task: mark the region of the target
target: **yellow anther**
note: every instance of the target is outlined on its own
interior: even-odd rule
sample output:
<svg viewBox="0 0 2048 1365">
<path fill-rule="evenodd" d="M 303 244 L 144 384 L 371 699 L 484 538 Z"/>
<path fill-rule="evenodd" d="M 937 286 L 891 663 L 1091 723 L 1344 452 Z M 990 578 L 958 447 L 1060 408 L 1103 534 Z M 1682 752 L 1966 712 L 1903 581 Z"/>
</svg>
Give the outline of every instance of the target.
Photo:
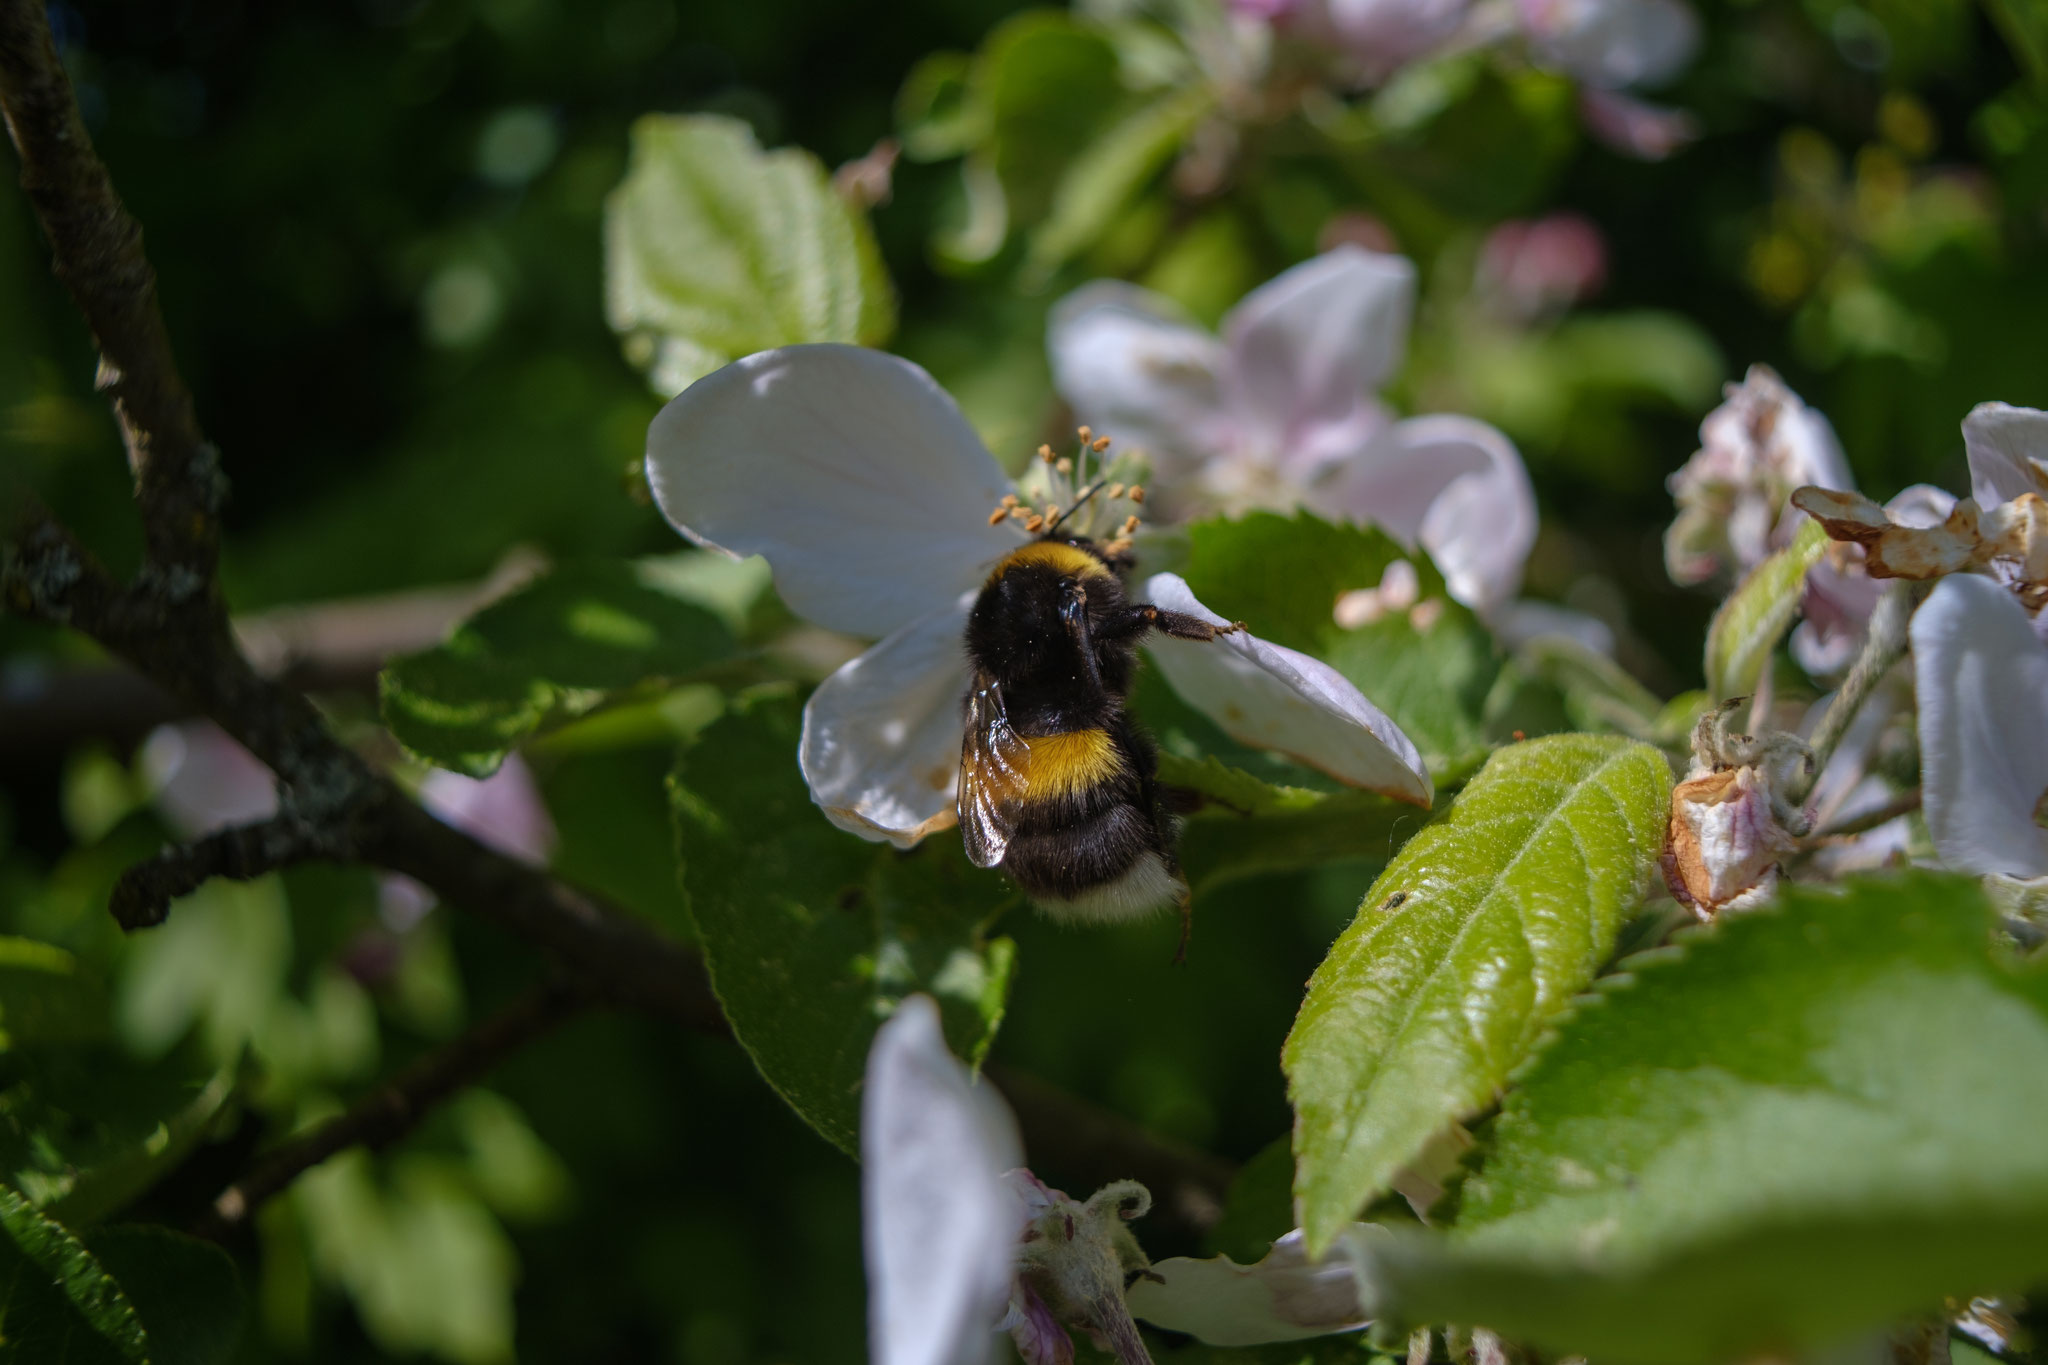
<svg viewBox="0 0 2048 1365">
<path fill-rule="evenodd" d="M 1132 485 L 1127 492 L 1127 496 L 1133 503 L 1142 505 L 1145 499 L 1145 491 L 1141 485 Z"/>
<path fill-rule="evenodd" d="M 990 526 L 995 526 L 1004 520 L 1008 514 L 1008 509 L 998 506 L 989 515 L 986 523 Z"/>
<path fill-rule="evenodd" d="M 1060 515 L 1061 509 L 1058 504 L 1049 504 L 1046 505 L 1043 515 L 1047 521 L 1057 521 Z"/>
<path fill-rule="evenodd" d="M 1009 515 L 1013 520 L 1023 521 L 1028 519 L 1032 514 L 1029 508 L 1021 506 L 1013 506 L 1009 511 Z"/>
<path fill-rule="evenodd" d="M 1107 436 L 1101 436 L 1093 440 L 1090 444 L 1090 449 L 1099 454 L 1107 450 L 1111 444 L 1111 438 Z"/>
<path fill-rule="evenodd" d="M 1045 524 L 1045 520 L 1042 516 L 1032 515 L 1025 521 L 1025 529 L 1029 532 L 1035 533 L 1041 530 Z"/>
<path fill-rule="evenodd" d="M 1073 462 L 1071 458 L 1061 457 L 1055 462 L 1055 468 L 1060 474 L 1065 475 L 1071 474 L 1073 469 Z"/>
<path fill-rule="evenodd" d="M 1125 492 L 1125 485 L 1121 483 L 1111 483 L 1105 491 L 1106 499 L 1112 501 L 1121 498 Z"/>
<path fill-rule="evenodd" d="M 1019 505 L 1020 499 L 1015 493 L 1005 494 L 1001 501 L 1001 506 L 1007 509 L 1015 508 Z"/>
<path fill-rule="evenodd" d="M 1119 529 L 1119 536 L 1129 536 L 1140 526 L 1140 520 L 1135 514 L 1126 518 Z"/>
<path fill-rule="evenodd" d="M 1093 434 L 1092 430 L 1088 425 L 1083 425 L 1077 428 L 1077 435 L 1082 442 L 1086 443 L 1092 440 Z"/>
<path fill-rule="evenodd" d="M 1037 453 L 1042 460 L 1047 463 L 1052 463 L 1055 457 L 1051 447 L 1047 444 L 1042 444 L 1038 449 Z"/>
</svg>

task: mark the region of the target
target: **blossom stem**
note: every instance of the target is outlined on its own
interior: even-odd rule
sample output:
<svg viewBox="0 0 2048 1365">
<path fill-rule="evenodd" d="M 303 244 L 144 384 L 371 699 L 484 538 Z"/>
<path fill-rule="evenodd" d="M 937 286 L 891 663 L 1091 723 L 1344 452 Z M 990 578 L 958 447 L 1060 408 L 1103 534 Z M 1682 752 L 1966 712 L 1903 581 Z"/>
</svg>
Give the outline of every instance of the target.
<svg viewBox="0 0 2048 1365">
<path fill-rule="evenodd" d="M 1809 843 L 1815 846 L 1834 840 L 1867 832 L 1920 809 L 1922 804 L 1922 791 L 1916 787 L 1895 797 L 1881 806 L 1863 814 L 1844 820 L 1821 831 L 1810 838 Z"/>
<path fill-rule="evenodd" d="M 1809 772 L 1791 783 L 1793 800 L 1803 802 L 1865 702 L 1905 652 L 1909 641 L 1907 626 L 1917 599 L 1915 584 L 1901 581 L 1888 584 L 1870 618 L 1865 644 L 1811 739 L 1813 762 Z"/>
</svg>

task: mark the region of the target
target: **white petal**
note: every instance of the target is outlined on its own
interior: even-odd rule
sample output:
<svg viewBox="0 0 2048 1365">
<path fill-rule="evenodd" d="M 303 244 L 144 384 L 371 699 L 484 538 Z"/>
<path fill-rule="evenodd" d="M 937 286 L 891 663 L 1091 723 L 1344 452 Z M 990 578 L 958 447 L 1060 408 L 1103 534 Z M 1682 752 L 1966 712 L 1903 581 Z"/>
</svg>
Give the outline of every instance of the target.
<svg viewBox="0 0 2048 1365">
<path fill-rule="evenodd" d="M 1520 0 L 1524 21 L 1538 59 L 1573 75 L 1589 85 L 1605 89 L 1657 84 L 1682 69 L 1697 49 L 1700 34 L 1697 16 L 1682 0 Z"/>
<path fill-rule="evenodd" d="M 778 591 L 793 610 L 816 624 L 858 635 L 879 637 L 950 602 L 977 581 L 984 565 L 1018 544 L 1018 533 L 986 518 L 1010 486 L 951 398 L 919 366 L 882 352 L 847 345 L 804 345 L 757 353 L 704 377 L 668 403 L 648 430 L 647 472 L 654 496 L 668 520 L 693 541 L 740 556 L 760 553 L 769 561 Z"/>
<path fill-rule="evenodd" d="M 1261 640 L 1241 631 L 1204 643 L 1153 635 L 1146 648 L 1176 692 L 1240 742 L 1282 752 L 1341 781 L 1428 808 L 1433 799 L 1433 784 L 1410 739 L 1335 669 L 1307 655 Z M 1229 624 L 1197 600 L 1184 580 L 1174 574 L 1158 574 L 1145 584 L 1145 599 L 1162 608 L 1194 615 L 1214 624 Z"/>
<path fill-rule="evenodd" d="M 994 1326 L 1008 1297 L 1022 1216 L 999 1174 L 1020 1160 L 1021 1148 L 1011 1114 L 987 1086 L 977 1085 L 945 1046 L 937 1008 L 927 996 L 911 996 L 877 1033 L 867 1063 L 862 1116 L 864 1241 L 869 1281 L 871 1359 L 879 1365 L 979 1365 L 994 1354 Z"/>
<path fill-rule="evenodd" d="M 1444 576 L 1452 597 L 1483 612 L 1512 601 L 1537 530 L 1537 508 L 1526 470 L 1512 442 L 1488 424 L 1462 415 L 1431 415 L 1398 422 L 1351 461 L 1333 469 L 1312 503 L 1378 525 L 1396 538 L 1425 548 Z"/>
<path fill-rule="evenodd" d="M 556 829 L 530 770 L 516 753 L 509 755 L 493 775 L 480 780 L 449 771 L 434 769 L 423 778 L 418 793 L 421 803 L 436 817 L 514 859 L 536 866 L 545 864 L 556 845 Z"/>
<path fill-rule="evenodd" d="M 952 824 L 962 736 L 962 702 L 969 684 L 963 633 L 975 593 L 969 591 L 950 604 L 907 625 L 838 669 L 815 690 L 805 708 L 800 749 L 801 765 L 813 797 L 835 824 L 868 839 L 910 847 L 928 834 Z"/>
<path fill-rule="evenodd" d="M 2026 493 L 2048 494 L 2048 481 L 2041 462 L 2048 461 L 2048 412 L 1996 402 L 1979 404 L 1967 415 L 1962 425 L 1972 482 L 1972 494 L 1981 507 L 1988 509 Z"/>
<path fill-rule="evenodd" d="M 2034 824 L 2035 808 L 2048 790 L 2048 648 L 2036 639 L 2026 614 L 2006 589 L 1986 578 L 1957 573 L 1944 579 L 1912 618 L 1911 632 L 1918 697 L 1925 817 L 1943 861 L 1960 870 L 2027 878 L 2048 874 L 2048 832 Z"/>
<path fill-rule="evenodd" d="M 1373 395 L 1401 367 L 1415 290 L 1415 268 L 1403 257 L 1345 245 L 1291 268 L 1251 293 L 1226 316 L 1223 329 L 1230 356 L 1225 375 L 1227 399 L 1250 439 L 1284 462 L 1297 463 L 1303 453 L 1326 459 L 1352 448 L 1383 420 Z"/>
<path fill-rule="evenodd" d="M 1275 1243 L 1269 1254 L 1252 1266 L 1241 1266 L 1226 1256 L 1207 1259 L 1175 1258 L 1158 1262 L 1126 1292 L 1132 1314 L 1161 1328 L 1186 1333 L 1215 1346 L 1244 1346 L 1296 1340 L 1364 1327 L 1367 1319 L 1360 1305 L 1355 1269 L 1344 1249 L 1335 1250 L 1319 1264 L 1307 1260 L 1303 1232 L 1294 1230 Z"/>
<path fill-rule="evenodd" d="M 1185 319 L 1170 300 L 1133 285 L 1100 280 L 1070 293 L 1054 307 L 1048 320 L 1047 348 L 1055 385 L 1081 420 L 1114 439 L 1118 447 L 1140 449 L 1152 459 L 1155 473 L 1170 478 L 1195 463 L 1217 455 L 1228 439 L 1217 378 L 1225 350 L 1220 342 Z"/>
</svg>

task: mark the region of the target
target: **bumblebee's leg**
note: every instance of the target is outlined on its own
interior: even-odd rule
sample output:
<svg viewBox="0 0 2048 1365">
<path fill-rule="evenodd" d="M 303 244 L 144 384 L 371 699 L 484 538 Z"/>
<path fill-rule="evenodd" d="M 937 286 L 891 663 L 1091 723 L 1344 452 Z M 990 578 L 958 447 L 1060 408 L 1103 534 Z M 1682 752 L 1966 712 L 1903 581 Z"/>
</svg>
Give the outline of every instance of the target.
<svg viewBox="0 0 2048 1365">
<path fill-rule="evenodd" d="M 1170 815 L 1179 816 L 1190 815 L 1213 806 L 1220 807 L 1248 819 L 1254 812 L 1193 788 L 1161 783 L 1157 787 L 1159 805 Z"/>
<path fill-rule="evenodd" d="M 1095 624 L 1094 633 L 1096 639 L 1122 639 L 1136 637 L 1155 629 L 1174 638 L 1206 642 L 1220 636 L 1244 631 L 1245 627 L 1241 621 L 1219 627 L 1193 615 L 1159 608 L 1149 603 L 1129 604 Z"/>
</svg>

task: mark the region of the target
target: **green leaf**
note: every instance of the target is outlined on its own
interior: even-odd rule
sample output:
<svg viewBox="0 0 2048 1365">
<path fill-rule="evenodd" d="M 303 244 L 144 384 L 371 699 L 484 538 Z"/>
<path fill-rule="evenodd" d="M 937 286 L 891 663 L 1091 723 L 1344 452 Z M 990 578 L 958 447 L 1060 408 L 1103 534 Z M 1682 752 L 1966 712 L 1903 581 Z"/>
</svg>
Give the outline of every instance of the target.
<svg viewBox="0 0 2048 1365">
<path fill-rule="evenodd" d="M 1665 704 L 1611 658 L 1564 636 L 1538 636 L 1517 648 L 1516 661 L 1558 689 L 1572 723 L 1582 730 L 1619 733 L 1654 744 L 1662 737 L 1659 724 Z"/>
<path fill-rule="evenodd" d="M 479 778 L 495 770 L 507 753 L 551 718 L 585 713 L 611 694 L 654 678 L 683 676 L 729 657 L 735 648 L 731 631 L 716 615 L 680 594 L 662 564 L 597 561 L 559 568 L 476 614 L 439 647 L 392 661 L 379 680 L 384 722 L 406 748 L 428 762 Z"/>
<path fill-rule="evenodd" d="M 1717 611 L 1710 625 L 1706 647 L 1705 670 L 1709 692 L 1721 700 L 1753 693 L 1778 644 L 1798 616 L 1806 573 L 1825 551 L 1830 539 L 1818 523 L 1809 518 L 1803 520 L 1793 543 L 1769 556 L 1749 573 Z"/>
<path fill-rule="evenodd" d="M 1321 866 L 1343 860 L 1381 862 L 1390 856 L 1401 831 L 1417 829 L 1424 818 L 1413 806 L 1373 793 L 1346 790 L 1330 792 L 1270 783 L 1239 768 L 1230 767 L 1212 755 L 1196 760 L 1167 750 L 1160 754 L 1161 781 L 1201 795 L 1206 803 L 1186 820 L 1181 842 L 1183 872 L 1197 895 L 1244 876 Z"/>
<path fill-rule="evenodd" d="M 1985 9 L 1995 23 L 2017 62 L 2035 85 L 2048 84 L 2048 7 L 2039 0 L 1984 0 Z"/>
<path fill-rule="evenodd" d="M 978 1065 L 1003 1015 L 1015 951 L 1009 939 L 987 940 L 986 929 L 1013 896 L 1000 875 L 969 865 L 951 831 L 940 832 L 908 852 L 871 844 L 833 827 L 812 803 L 798 767 L 799 706 L 785 698 L 767 698 L 724 717 L 681 755 L 670 788 L 686 892 L 715 989 L 737 1036 L 771 1085 L 820 1133 L 849 1153 L 857 1151 L 859 1090 L 871 1036 L 904 996 L 921 990 L 938 999 L 949 1042 L 957 1054 Z"/>
<path fill-rule="evenodd" d="M 1406 550 L 1378 529 L 1328 523 L 1306 513 L 1288 516 L 1259 511 L 1237 519 L 1203 521 L 1189 528 L 1188 560 L 1183 575 L 1205 605 L 1229 618 L 1243 620 L 1261 638 L 1325 658 L 1402 727 L 1440 782 L 1460 778 L 1478 763 L 1486 747 L 1481 721 L 1487 694 L 1501 666 L 1489 633 L 1469 610 L 1448 597 L 1441 576 L 1423 554 Z M 1370 624 L 1346 631 L 1332 616 L 1338 598 L 1347 591 L 1377 587 L 1389 566 L 1399 559 L 1415 565 L 1419 580 L 1418 610 L 1394 612 Z"/>
<path fill-rule="evenodd" d="M 233 1357 L 246 1313 L 246 1300 L 234 1263 L 218 1246 L 159 1227 L 136 1225 L 103 1229 L 86 1240 L 90 1252 L 119 1284 L 148 1332 L 150 1365 L 223 1365 Z"/>
<path fill-rule="evenodd" d="M 771 347 L 804 342 L 883 343 L 894 329 L 895 299 L 865 216 L 836 193 L 821 162 L 798 148 L 763 153 L 746 123 L 726 116 L 645 116 L 634 125 L 628 175 L 606 202 L 607 318 L 625 340 L 627 357 L 648 370 L 656 390 L 669 395 L 734 359 Z"/>
<path fill-rule="evenodd" d="M 1605 961 L 1658 856 L 1672 783 L 1666 761 L 1654 748 L 1619 738 L 1561 734 L 1498 751 L 1440 819 L 1412 839 L 1381 876 L 1314 976 L 1282 1055 L 1296 1109 L 1297 1195 L 1312 1245 L 1321 1248 L 1445 1126 L 1478 1110 L 1495 1096 L 1554 1015 Z"/>
<path fill-rule="evenodd" d="M 1494 1127 L 1492 1153 L 1466 1184 L 1451 1237 L 1405 1243 L 1378 1268 L 1382 1306 L 1414 1321 L 1478 1321 L 1562 1353 L 1659 1365 L 1700 1365 L 1770 1353 L 1790 1359 L 1957 1297 L 2040 1284 L 2048 1273 L 2048 977 L 2010 964 L 1992 945 L 1992 917 L 1980 891 L 1964 880 L 1918 873 L 1831 889 L 1787 886 L 1773 906 L 1682 936 L 1677 946 L 1631 959 L 1628 973 L 1560 1024 L 1556 1040 L 1527 1071 Z"/>
<path fill-rule="evenodd" d="M 76 1238 L 61 1225 L 37 1212 L 19 1193 L 0 1186 L 0 1365 L 146 1365 L 150 1360 L 150 1343 L 142 1322 L 121 1287 Z"/>
<path fill-rule="evenodd" d="M 1046 282 L 1063 263 L 1101 238 L 1134 198 L 1173 157 L 1186 137 L 1214 106 L 1214 93 L 1205 83 L 1169 92 L 1138 108 L 1087 144 L 1059 180 L 1047 217 L 1033 233 L 1025 267 L 1026 287 Z"/>
<path fill-rule="evenodd" d="M 1038 223 L 1048 215 L 1068 166 L 1109 125 L 1123 99 L 1114 48 L 1102 34 L 1056 11 L 1038 10 L 1018 14 L 993 30 L 976 60 L 973 97 L 987 129 L 991 164 L 1007 201 L 1011 222 Z"/>
<path fill-rule="evenodd" d="M 143 1063 L 112 1041 L 108 999 L 101 983 L 60 948 L 28 939 L 0 939 L 0 1175 L 34 1204 L 73 1227 L 90 1223 L 131 1201 L 187 1155 L 235 1092 L 233 1070 L 213 1070 L 191 1046 L 155 1062 Z"/>
</svg>

